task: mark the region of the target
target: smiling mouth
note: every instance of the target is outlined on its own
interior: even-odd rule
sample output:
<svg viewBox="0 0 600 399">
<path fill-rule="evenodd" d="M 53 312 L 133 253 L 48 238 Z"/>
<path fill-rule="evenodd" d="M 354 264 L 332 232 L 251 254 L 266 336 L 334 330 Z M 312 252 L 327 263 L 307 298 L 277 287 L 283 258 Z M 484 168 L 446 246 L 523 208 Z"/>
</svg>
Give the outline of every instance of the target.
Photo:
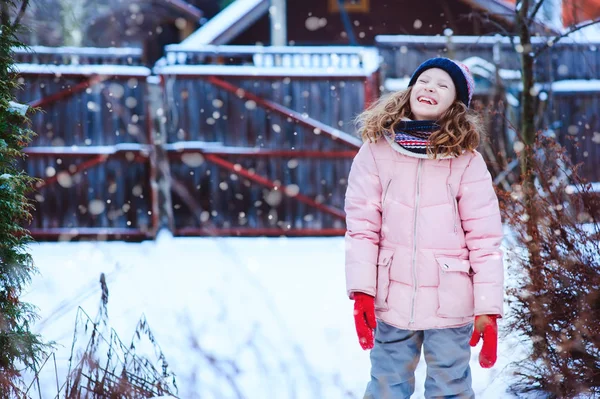
<svg viewBox="0 0 600 399">
<path fill-rule="evenodd" d="M 437 103 L 435 100 L 428 97 L 420 97 L 416 99 L 418 102 L 430 105 L 437 105 Z"/>
</svg>

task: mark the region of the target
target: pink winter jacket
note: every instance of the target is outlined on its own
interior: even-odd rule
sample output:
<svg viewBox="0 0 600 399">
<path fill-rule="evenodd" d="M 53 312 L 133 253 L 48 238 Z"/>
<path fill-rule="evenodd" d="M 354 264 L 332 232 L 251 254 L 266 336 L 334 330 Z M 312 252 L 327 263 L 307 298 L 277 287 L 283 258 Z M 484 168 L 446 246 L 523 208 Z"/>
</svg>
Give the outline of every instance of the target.
<svg viewBox="0 0 600 399">
<path fill-rule="evenodd" d="M 352 298 L 354 292 L 363 292 L 375 297 L 376 317 L 386 323 L 402 329 L 417 330 L 462 326 L 472 322 L 474 315 L 489 314 L 503 315 L 503 282 L 504 274 L 501 250 L 502 228 L 497 198 L 493 188 L 490 175 L 481 154 L 468 152 L 457 158 L 435 160 L 418 158 L 394 150 L 383 138 L 374 143 L 364 142 L 355 158 L 350 171 L 345 201 L 347 229 L 346 238 L 346 282 L 348 295 Z"/>
</svg>

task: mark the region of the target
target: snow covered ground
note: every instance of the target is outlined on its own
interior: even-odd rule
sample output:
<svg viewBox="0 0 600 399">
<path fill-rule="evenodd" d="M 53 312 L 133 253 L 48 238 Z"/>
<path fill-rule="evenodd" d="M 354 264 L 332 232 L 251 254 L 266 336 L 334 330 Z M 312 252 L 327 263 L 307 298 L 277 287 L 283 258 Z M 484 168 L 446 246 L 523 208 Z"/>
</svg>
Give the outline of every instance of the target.
<svg viewBox="0 0 600 399">
<path fill-rule="evenodd" d="M 351 301 L 345 296 L 343 238 L 174 238 L 167 233 L 161 233 L 155 242 L 131 243 L 116 242 L 46 243 L 33 244 L 31 250 L 41 274 L 35 277 L 24 299 L 39 307 L 40 320 L 34 327 L 45 339 L 56 341 L 59 381 L 65 381 L 77 308 L 81 306 L 94 318 L 100 299 L 99 275 L 105 273 L 109 291 L 108 311 L 110 323 L 125 343 L 129 342 L 140 316 L 144 314 L 177 379 L 180 398 L 284 398 L 313 399 L 361 398 L 369 376 L 369 355 L 360 348 L 355 336 Z M 491 371 L 480 368 L 477 361 L 480 346 L 472 352 L 473 383 L 479 398 L 511 398 L 506 389 L 512 378 L 510 365 L 522 352 L 512 340 L 506 339 L 500 342 L 498 363 Z M 41 374 L 43 398 L 53 398 L 56 394 L 56 383 L 53 370 L 49 369 Z M 417 398 L 422 398 L 425 367 L 423 360 L 417 370 Z M 212 364 L 207 358 L 219 359 Z"/>
</svg>

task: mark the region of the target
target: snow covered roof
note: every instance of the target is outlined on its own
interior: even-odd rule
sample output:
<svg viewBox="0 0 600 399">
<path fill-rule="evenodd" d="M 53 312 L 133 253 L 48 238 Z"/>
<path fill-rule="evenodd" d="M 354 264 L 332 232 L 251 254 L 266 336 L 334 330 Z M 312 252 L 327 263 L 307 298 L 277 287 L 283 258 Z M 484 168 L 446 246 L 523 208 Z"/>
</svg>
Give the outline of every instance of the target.
<svg viewBox="0 0 600 399">
<path fill-rule="evenodd" d="M 515 22 L 515 6 L 508 1 L 500 0 L 461 0 L 462 2 L 467 4 L 476 10 L 479 10 L 489 14 L 490 16 L 503 21 L 513 26 Z M 536 18 L 534 22 L 533 31 L 541 33 L 552 34 L 558 33 L 555 27 L 540 18 Z"/>
<path fill-rule="evenodd" d="M 270 4 L 270 0 L 236 0 L 184 40 L 179 45 L 180 49 L 195 49 L 206 44 L 223 44 L 227 43 L 246 29 L 267 12 Z"/>
</svg>

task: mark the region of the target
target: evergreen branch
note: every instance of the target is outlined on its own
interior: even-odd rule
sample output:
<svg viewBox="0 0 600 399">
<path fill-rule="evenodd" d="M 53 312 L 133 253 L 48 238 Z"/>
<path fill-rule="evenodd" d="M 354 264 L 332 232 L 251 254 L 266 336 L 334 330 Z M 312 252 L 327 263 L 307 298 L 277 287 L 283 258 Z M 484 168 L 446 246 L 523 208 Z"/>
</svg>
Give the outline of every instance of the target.
<svg viewBox="0 0 600 399">
<path fill-rule="evenodd" d="M 25 396 L 16 394 L 24 387 L 20 366 L 33 371 L 49 346 L 42 341 L 40 336 L 31 332 L 31 325 L 38 318 L 34 307 L 27 303 L 20 301 L 20 296 L 36 271 L 28 246 L 33 240 L 23 225 L 30 222 L 33 205 L 26 195 L 32 188 L 33 180 L 18 167 L 17 161 L 24 156 L 23 149 L 35 134 L 27 126 L 29 121 L 27 117 L 13 111 L 10 105 L 14 98 L 15 90 L 18 86 L 16 76 L 13 72 L 14 60 L 11 56 L 12 48 L 25 46 L 19 40 L 16 34 L 21 27 L 21 23 L 30 0 L 23 0 L 18 7 L 17 2 L 12 0 L 2 0 L 0 4 L 0 19 L 2 23 L 2 30 L 0 36 L 0 398 Z M 11 24 L 11 10 L 16 17 Z"/>
</svg>

